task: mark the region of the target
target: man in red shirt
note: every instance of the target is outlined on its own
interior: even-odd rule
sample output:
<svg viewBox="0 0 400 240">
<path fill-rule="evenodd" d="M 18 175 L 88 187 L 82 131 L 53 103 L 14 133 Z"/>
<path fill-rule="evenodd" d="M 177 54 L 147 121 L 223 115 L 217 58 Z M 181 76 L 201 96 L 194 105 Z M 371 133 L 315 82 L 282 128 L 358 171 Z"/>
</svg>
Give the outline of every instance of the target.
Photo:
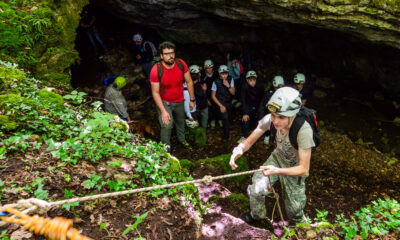
<svg viewBox="0 0 400 240">
<path fill-rule="evenodd" d="M 172 124 L 175 120 L 176 131 L 178 140 L 183 147 L 190 148 L 190 146 L 185 139 L 184 129 L 185 127 L 185 120 L 183 86 L 183 79 L 186 82 L 190 97 L 190 102 L 189 106 L 191 110 L 195 105 L 195 99 L 192 80 L 186 63 L 180 59 L 175 59 L 175 52 L 176 46 L 171 42 L 166 41 L 159 45 L 159 49 L 161 61 L 153 66 L 150 75 L 150 79 L 152 91 L 152 95 L 157 107 L 161 129 L 161 140 L 167 147 L 170 152 L 170 141 Z"/>
</svg>

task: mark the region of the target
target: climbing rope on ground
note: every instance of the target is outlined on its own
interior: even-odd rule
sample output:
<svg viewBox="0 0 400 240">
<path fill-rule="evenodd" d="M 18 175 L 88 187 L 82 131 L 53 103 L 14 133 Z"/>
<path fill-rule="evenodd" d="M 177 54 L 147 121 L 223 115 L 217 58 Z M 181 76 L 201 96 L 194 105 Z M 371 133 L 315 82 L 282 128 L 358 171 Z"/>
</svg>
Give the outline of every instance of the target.
<svg viewBox="0 0 400 240">
<path fill-rule="evenodd" d="M 155 190 L 163 188 L 169 188 L 187 184 L 204 183 L 210 185 L 212 181 L 227 178 L 243 175 L 252 174 L 263 170 L 261 169 L 253 170 L 229 174 L 214 177 L 207 175 L 200 179 L 168 184 L 122 191 L 110 193 L 99 194 L 90 196 L 73 198 L 59 201 L 51 202 L 34 198 L 28 199 L 23 199 L 14 204 L 10 204 L 0 207 L 0 211 L 4 213 L 12 213 L 12 217 L 1 217 L 2 221 L 21 224 L 24 225 L 24 229 L 28 229 L 35 232 L 36 234 L 41 233 L 48 232 L 52 229 L 62 229 L 63 234 L 74 230 L 69 230 L 72 226 L 72 221 L 70 220 L 51 220 L 37 216 L 38 215 L 32 217 L 25 214 L 31 212 L 46 213 L 51 207 L 58 206 L 69 203 L 80 202 L 124 195 Z M 283 218 L 279 203 L 279 196 L 271 186 L 272 191 L 276 200 L 275 205 L 278 205 L 278 207 L 281 219 L 283 222 Z M 75 238 L 68 237 L 72 240 L 89 240 L 90 238 L 74 234 Z M 60 234 L 65 238 L 50 238 L 51 240 L 66 239 L 65 235 Z M 20 212 L 14 209 L 24 209 L 24 211 Z M 20 220 L 16 220 L 19 216 Z M 60 236 L 56 234 L 55 236 Z"/>
<path fill-rule="evenodd" d="M 65 219 L 61 217 L 57 217 L 53 219 L 41 217 L 37 215 L 31 216 L 25 214 L 13 208 L 8 207 L 0 214 L 1 220 L 6 222 L 11 223 L 22 225 L 24 230 L 28 230 L 37 234 L 43 235 L 51 240 L 64 240 L 68 239 L 73 240 L 95 240 L 82 235 L 81 235 L 78 230 L 72 227 L 73 221 L 69 219 Z"/>
</svg>

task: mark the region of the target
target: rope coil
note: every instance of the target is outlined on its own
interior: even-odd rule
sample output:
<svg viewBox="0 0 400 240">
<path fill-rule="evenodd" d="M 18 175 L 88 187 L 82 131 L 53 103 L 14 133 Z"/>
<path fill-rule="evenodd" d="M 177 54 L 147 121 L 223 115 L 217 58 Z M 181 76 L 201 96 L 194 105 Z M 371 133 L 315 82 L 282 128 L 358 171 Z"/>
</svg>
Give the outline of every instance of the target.
<svg viewBox="0 0 400 240">
<path fill-rule="evenodd" d="M 8 207 L 3 210 L 13 217 L 6 216 L 2 217 L 1 216 L 1 220 L 6 222 L 11 223 L 22 225 L 24 230 L 28 230 L 35 233 L 35 234 L 39 234 L 49 238 L 51 240 L 68 240 L 66 239 L 75 240 L 95 240 L 82 235 L 81 235 L 77 229 L 73 228 L 73 221 L 69 219 L 65 219 L 61 217 L 57 217 L 53 219 L 41 217 L 37 215 L 31 216 L 25 214 L 13 208 Z"/>
</svg>

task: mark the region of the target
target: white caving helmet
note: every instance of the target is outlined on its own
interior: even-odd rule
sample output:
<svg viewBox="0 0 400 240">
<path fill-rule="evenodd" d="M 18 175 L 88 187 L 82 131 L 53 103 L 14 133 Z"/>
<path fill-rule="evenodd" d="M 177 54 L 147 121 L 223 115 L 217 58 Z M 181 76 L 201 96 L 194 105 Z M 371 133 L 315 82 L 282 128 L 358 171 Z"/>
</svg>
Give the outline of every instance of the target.
<svg viewBox="0 0 400 240">
<path fill-rule="evenodd" d="M 139 42 L 143 40 L 142 35 L 138 33 L 136 34 L 134 34 L 132 40 L 135 42 Z"/>
<path fill-rule="evenodd" d="M 281 85 L 283 86 L 285 84 L 284 81 L 283 77 L 279 75 L 275 76 L 274 77 L 272 83 L 273 87 L 277 88 L 278 87 Z"/>
<path fill-rule="evenodd" d="M 197 65 L 191 65 L 189 68 L 189 72 L 193 74 L 196 74 L 200 72 L 200 67 Z"/>
<path fill-rule="evenodd" d="M 268 102 L 267 107 L 270 112 L 278 113 L 278 114 L 289 117 L 296 115 L 300 110 L 302 104 L 299 91 L 291 87 L 282 87 L 275 91 L 275 92 L 272 96 Z"/>
<path fill-rule="evenodd" d="M 297 73 L 294 77 L 293 79 L 294 83 L 298 84 L 303 83 L 307 82 L 306 81 L 305 75 L 301 73 Z"/>
<path fill-rule="evenodd" d="M 249 71 L 248 71 L 246 75 L 246 79 L 249 78 L 257 78 L 258 77 L 256 72 L 252 70 L 251 70 Z"/>
<path fill-rule="evenodd" d="M 218 69 L 218 73 L 229 72 L 228 67 L 225 65 L 220 65 Z"/>
<path fill-rule="evenodd" d="M 186 126 L 190 128 L 196 128 L 198 125 L 199 127 L 199 125 L 198 121 L 194 120 L 195 121 L 189 121 L 191 120 L 187 119 L 184 121 L 186 122 Z"/>
<path fill-rule="evenodd" d="M 214 67 L 213 61 L 209 59 L 208 59 L 204 61 L 204 68 L 210 68 Z"/>
</svg>

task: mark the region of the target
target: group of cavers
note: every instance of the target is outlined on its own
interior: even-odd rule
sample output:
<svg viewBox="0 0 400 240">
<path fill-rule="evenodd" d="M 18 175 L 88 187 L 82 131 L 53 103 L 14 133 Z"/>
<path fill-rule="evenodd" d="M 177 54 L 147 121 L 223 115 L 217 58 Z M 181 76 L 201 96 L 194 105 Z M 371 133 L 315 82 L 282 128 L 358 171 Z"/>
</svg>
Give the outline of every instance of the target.
<svg viewBox="0 0 400 240">
<path fill-rule="evenodd" d="M 211 59 L 206 59 L 202 67 L 195 65 L 188 66 L 185 61 L 175 57 L 176 46 L 172 42 L 166 41 L 161 43 L 157 50 L 150 41 L 143 41 L 141 34 L 136 34 L 132 37 L 135 44 L 135 57 L 141 64 L 150 82 L 152 96 L 158 113 L 158 119 L 160 126 L 160 140 L 170 152 L 172 128 L 175 124 L 177 139 L 181 146 L 187 149 L 192 148 L 185 139 L 185 125 L 189 127 L 199 126 L 212 132 L 216 122 L 220 122 L 223 128 L 223 134 L 222 141 L 226 143 L 229 138 L 229 123 L 233 106 L 242 107 L 242 137 L 234 148 L 229 163 L 232 169 L 237 169 L 236 160 L 246 152 L 258 139 L 263 138 L 268 141 L 271 134 L 276 147 L 261 167 L 261 171 L 255 173 L 252 178 L 252 182 L 247 189 L 250 200 L 250 211 L 240 215 L 241 219 L 250 225 L 266 218 L 265 199 L 275 182 L 280 181 L 286 214 L 292 223 L 307 222 L 303 209 L 306 203 L 305 180 L 309 174 L 311 155 L 320 142 L 315 113 L 312 109 L 305 107 L 309 92 L 304 86 L 307 77 L 302 73 L 296 73 L 293 78 L 293 84 L 286 84 L 282 76 L 274 76 L 272 80 L 272 89 L 266 92 L 259 82 L 257 72 L 251 69 L 243 69 L 241 62 L 227 54 L 227 64 L 216 67 Z M 105 92 L 105 111 L 112 113 L 127 121 L 132 121 L 127 111 L 127 104 L 121 90 L 126 84 L 126 79 L 122 76 L 114 76 L 104 79 L 104 83 L 108 85 Z"/>
</svg>

